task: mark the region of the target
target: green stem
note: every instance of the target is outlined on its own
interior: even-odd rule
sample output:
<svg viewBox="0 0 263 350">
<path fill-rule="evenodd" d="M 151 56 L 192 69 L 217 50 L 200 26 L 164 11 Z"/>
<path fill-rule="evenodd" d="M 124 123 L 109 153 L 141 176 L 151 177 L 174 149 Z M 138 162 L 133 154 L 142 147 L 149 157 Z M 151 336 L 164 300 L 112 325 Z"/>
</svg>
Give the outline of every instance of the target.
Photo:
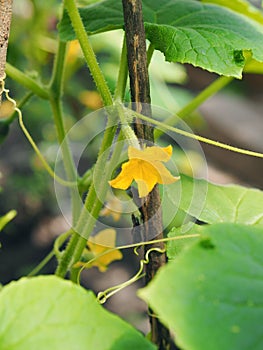
<svg viewBox="0 0 263 350">
<path fill-rule="evenodd" d="M 54 119 L 57 131 L 59 141 L 61 149 L 66 176 L 69 182 L 75 182 L 76 186 L 72 186 L 70 189 L 70 193 L 72 202 L 71 204 L 72 210 L 72 220 L 73 224 L 76 224 L 81 208 L 81 202 L 79 196 L 77 184 L 77 173 L 72 157 L 68 144 L 67 139 L 62 139 L 61 135 L 63 135 L 64 131 L 64 127 L 62 115 L 62 111 L 61 100 L 51 99 L 50 101 L 52 109 Z"/>
<path fill-rule="evenodd" d="M 211 84 L 199 94 L 189 103 L 179 111 L 178 110 L 177 117 L 178 115 L 181 119 L 182 118 L 186 117 L 188 115 L 198 107 L 205 101 L 213 95 L 222 89 L 227 85 L 235 78 L 232 77 L 222 76 L 218 78 Z"/>
<path fill-rule="evenodd" d="M 56 274 L 57 276 L 64 277 L 67 272 L 75 262 L 79 261 L 88 239 L 92 231 L 98 217 L 109 186 L 107 180 L 109 177 L 113 167 L 115 167 L 118 161 L 122 147 L 122 143 L 118 142 L 115 147 L 112 157 L 107 165 L 107 159 L 109 155 L 110 149 L 101 154 L 96 163 L 94 171 L 94 178 L 98 179 L 96 189 L 93 181 L 89 191 L 87 198 L 86 198 L 84 207 L 81 213 L 74 233 L 62 257 L 57 269 Z M 72 278 L 75 278 L 74 270 L 73 268 Z M 122 137 L 120 135 L 118 141 L 121 141 Z M 103 178 L 103 182 L 99 180 Z"/>
<path fill-rule="evenodd" d="M 127 52 L 126 39 L 124 34 L 121 56 L 119 70 L 118 76 L 114 98 L 115 101 L 121 102 L 124 100 L 128 74 L 127 57 Z"/>
<path fill-rule="evenodd" d="M 95 189 L 94 182 L 91 186 L 83 209 L 81 213 L 74 233 L 61 259 L 55 274 L 63 278 L 74 262 L 78 261 L 85 247 L 87 239 L 92 231 L 106 195 L 108 185 L 106 181 L 101 181 L 98 188 Z M 96 57 L 90 44 L 89 39 L 84 27 L 75 3 L 73 0 L 65 0 L 64 2 L 71 20 L 78 39 L 89 68 L 95 82 L 104 102 L 104 105 L 112 105 L 113 101 L 112 96 L 97 62 Z M 95 167 L 96 171 L 96 177 L 99 179 L 107 179 L 109 174 L 105 169 L 105 167 L 116 130 L 116 127 L 109 118 Z M 118 90 L 115 96 L 120 99 L 124 96 L 126 75 L 124 68 L 121 68 L 118 80 Z M 122 60 L 125 60 L 124 49 L 122 55 Z M 107 165 L 107 170 L 111 167 Z M 115 163 L 118 159 L 116 156 Z M 115 149 L 115 154 L 117 153 Z"/>
<path fill-rule="evenodd" d="M 128 123 L 124 113 L 123 106 L 121 105 L 117 105 L 118 114 L 121 122 L 121 129 L 129 145 L 135 148 L 140 149 L 141 149 L 139 141 L 134 131 Z"/>
<path fill-rule="evenodd" d="M 56 270 L 55 275 L 60 277 L 64 278 L 72 264 L 72 258 L 74 254 L 76 246 L 79 240 L 83 238 L 76 232 L 74 232 L 65 250 L 62 255 Z"/>
<path fill-rule="evenodd" d="M 65 63 L 65 59 L 67 47 L 67 43 L 65 42 L 59 41 L 58 46 L 57 52 L 55 58 L 52 75 L 49 87 L 49 91 L 52 98 L 57 98 L 57 99 L 61 98 L 62 94 L 63 94 L 63 90 Z"/>
<path fill-rule="evenodd" d="M 111 144 L 112 144 L 116 129 L 116 126 L 110 126 L 110 122 L 108 122 L 99 153 L 97 161 L 95 165 L 94 174 L 95 174 L 94 178 L 97 178 L 103 188 L 95 189 L 94 182 L 90 187 L 84 206 L 79 216 L 78 221 L 74 228 L 76 227 L 65 251 L 59 262 L 56 272 L 56 276 L 64 277 L 74 263 L 78 261 L 80 258 L 89 236 L 92 231 L 97 219 L 104 200 L 105 200 L 108 184 L 106 180 L 108 176 L 105 172 L 105 164 L 107 164 Z M 118 159 L 117 157 L 113 159 L 115 166 Z M 74 279 L 74 272 L 72 276 Z"/>
<path fill-rule="evenodd" d="M 167 124 L 168 125 L 174 125 L 178 121 L 178 117 L 180 118 L 184 118 L 196 109 L 205 101 L 213 95 L 219 91 L 231 82 L 231 81 L 235 78 L 231 77 L 222 76 L 218 78 L 211 84 L 193 99 L 184 107 L 173 116 L 169 118 L 166 119 L 163 123 Z M 164 132 L 160 130 L 156 130 L 155 133 L 155 138 L 159 138 L 163 133 Z"/>
<path fill-rule="evenodd" d="M 103 74 L 99 66 L 95 55 L 89 40 L 89 38 L 86 32 L 81 18 L 74 0 L 64 0 L 64 3 L 67 10 L 73 26 L 75 32 L 78 39 L 87 63 L 96 85 L 100 93 L 103 100 L 105 106 L 111 105 L 113 104 L 113 100 L 109 89 Z"/>
<path fill-rule="evenodd" d="M 52 76 L 49 88 L 49 97 L 52 110 L 58 138 L 58 141 L 61 147 L 62 156 L 66 174 L 67 178 L 70 182 L 76 182 L 76 186 L 71 188 L 70 190 L 72 202 L 72 218 L 73 224 L 76 224 L 81 208 L 81 200 L 80 202 L 77 186 L 77 173 L 69 147 L 66 137 L 66 133 L 63 118 L 62 106 L 61 99 L 63 91 L 63 79 L 65 63 L 66 43 L 60 41 L 59 43 L 58 50 L 56 55 L 55 60 Z"/>
<path fill-rule="evenodd" d="M 119 160 L 123 145 L 121 141 L 122 139 L 122 135 L 120 135 L 114 151 L 112 156 L 105 169 L 105 158 L 101 156 L 101 159 L 98 163 L 98 169 L 94 171 L 95 177 L 98 178 L 99 174 L 103 173 L 103 177 L 104 181 L 100 181 L 95 189 L 94 185 L 93 183 L 91 195 L 87 197 L 85 204 L 86 211 L 84 213 L 83 218 L 85 218 L 85 221 L 81 221 L 81 217 L 79 223 L 78 232 L 81 232 L 81 238 L 76 246 L 74 253 L 73 261 L 78 261 L 80 258 L 87 241 L 92 231 L 98 217 L 107 193 L 109 187 L 108 182 L 111 173 L 113 168 L 115 168 Z M 87 210 L 89 214 L 87 217 Z"/>
<path fill-rule="evenodd" d="M 30 273 L 26 276 L 28 277 L 32 277 L 38 274 L 47 264 L 55 255 L 54 252 L 53 248 L 46 257 L 45 255 L 45 257 Z"/>
<path fill-rule="evenodd" d="M 89 227 L 88 232 L 92 230 L 99 213 L 102 203 L 98 198 L 93 184 L 91 186 L 83 208 L 78 221 L 75 232 L 72 236 L 66 249 L 63 254 L 56 271 L 56 275 L 64 277 L 74 262 L 78 261 L 82 253 L 89 235 L 84 229 L 85 223 L 86 221 L 87 209 L 92 208 L 92 212 L 88 215 Z M 104 77 L 100 69 L 95 55 L 90 43 L 74 0 L 64 0 L 64 3 L 69 15 L 74 29 L 90 71 L 103 100 L 105 106 L 113 105 L 113 100 L 111 94 Z M 97 169 L 102 168 L 97 173 L 98 177 L 101 179 L 104 172 L 110 145 L 111 145 L 116 131 L 116 126 L 112 126 L 110 119 L 108 121 L 96 164 Z M 105 163 L 97 167 L 97 165 L 103 157 Z M 104 193 L 100 198 L 104 199 Z M 109 185 L 105 181 L 105 186 Z"/>
<path fill-rule="evenodd" d="M 57 257 L 61 254 L 60 249 L 60 248 L 64 243 L 69 236 L 70 235 L 72 234 L 72 231 L 70 230 L 62 234 L 55 240 L 53 249 L 49 252 L 49 253 L 28 275 L 28 277 L 36 276 L 34 275 L 38 274 L 38 272 L 42 270 L 45 265 L 54 257 L 52 256 L 57 256 Z"/>
<path fill-rule="evenodd" d="M 8 63 L 6 63 L 6 68 L 5 70 L 7 75 L 14 80 L 31 91 L 36 95 L 44 99 L 48 99 L 49 98 L 49 94 L 47 89 L 42 86 L 34 80 L 27 75 Z"/>
</svg>

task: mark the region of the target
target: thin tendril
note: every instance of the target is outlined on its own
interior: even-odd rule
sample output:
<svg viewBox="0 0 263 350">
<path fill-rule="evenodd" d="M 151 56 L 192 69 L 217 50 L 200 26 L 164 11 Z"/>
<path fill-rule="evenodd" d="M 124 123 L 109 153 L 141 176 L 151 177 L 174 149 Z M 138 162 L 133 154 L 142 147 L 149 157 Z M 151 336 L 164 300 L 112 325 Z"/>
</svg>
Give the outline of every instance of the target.
<svg viewBox="0 0 263 350">
<path fill-rule="evenodd" d="M 42 154 L 35 142 L 32 138 L 29 132 L 24 124 L 21 110 L 17 107 L 17 104 L 15 100 L 9 96 L 9 90 L 5 88 L 5 84 L 3 79 L 1 82 L 0 80 L 1 86 L 1 92 L 4 92 L 7 99 L 9 101 L 13 104 L 14 108 L 14 109 L 18 114 L 18 118 L 20 126 L 23 132 L 26 137 L 37 155 L 42 163 L 44 167 L 51 177 L 53 178 L 59 183 L 64 186 L 71 187 L 77 186 L 75 182 L 66 181 L 57 175 L 56 175 L 52 168 L 49 165 Z"/>
<path fill-rule="evenodd" d="M 55 241 L 53 248 L 44 258 L 27 276 L 30 277 L 37 275 L 39 271 L 41 271 L 54 256 L 58 257 L 57 258 L 57 259 L 61 256 L 63 252 L 60 251 L 60 248 L 72 232 L 72 230 L 70 230 L 60 235 Z"/>
<path fill-rule="evenodd" d="M 44 258 L 39 264 L 35 267 L 34 268 L 27 276 L 28 277 L 32 277 L 38 274 L 47 264 L 55 255 L 54 250 L 53 248 Z"/>
<path fill-rule="evenodd" d="M 66 240 L 73 232 L 72 228 L 71 230 L 70 228 L 69 230 L 60 235 L 55 241 L 54 244 L 54 253 L 56 256 L 58 260 L 64 252 L 60 250 L 60 248 Z"/>
<path fill-rule="evenodd" d="M 137 273 L 130 279 L 125 282 L 122 283 L 109 288 L 104 291 L 97 294 L 97 301 L 101 304 L 103 304 L 112 296 L 128 286 L 137 281 L 141 278 L 145 276 L 145 272 L 144 274 L 143 271 L 144 265 L 149 263 L 149 257 L 150 253 L 154 251 L 160 253 L 160 254 L 165 252 L 165 249 L 161 249 L 156 247 L 148 250 L 145 255 L 145 259 L 141 259 L 140 262 L 140 267 Z M 137 255 L 138 255 L 137 248 L 139 247 L 135 247 L 133 252 Z"/>
<path fill-rule="evenodd" d="M 126 111 L 130 114 L 128 115 L 133 115 L 137 117 L 150 123 L 154 124 L 163 128 L 184 136 L 192 139 L 221 148 L 238 153 L 247 155 L 260 158 L 263 158 L 263 153 L 251 151 L 249 150 L 243 149 L 229 145 L 216 141 L 197 135 L 189 133 L 189 132 L 183 130 L 167 125 L 166 124 L 145 116 L 139 113 L 132 110 L 130 110 L 126 108 Z"/>
<path fill-rule="evenodd" d="M 79 285 L 80 283 L 80 277 L 81 273 L 85 268 L 89 268 L 92 264 L 95 261 L 105 255 L 115 251 L 117 250 L 121 250 L 125 249 L 134 248 L 134 252 L 137 256 L 138 255 L 137 250 L 141 247 L 146 245 L 150 245 L 155 243 L 166 242 L 190 238 L 196 238 L 200 237 L 200 234 L 190 234 L 186 235 L 173 237 L 170 237 L 154 240 L 126 245 L 121 246 L 112 248 L 107 250 L 96 256 L 87 262 L 83 264 L 83 265 L 79 271 L 77 281 Z"/>
</svg>

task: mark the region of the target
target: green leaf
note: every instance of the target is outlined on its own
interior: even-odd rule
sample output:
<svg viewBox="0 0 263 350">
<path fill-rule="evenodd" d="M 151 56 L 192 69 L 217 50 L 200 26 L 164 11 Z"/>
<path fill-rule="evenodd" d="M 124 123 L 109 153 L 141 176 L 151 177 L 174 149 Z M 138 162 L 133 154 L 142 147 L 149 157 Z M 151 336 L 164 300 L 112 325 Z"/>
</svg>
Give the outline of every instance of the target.
<svg viewBox="0 0 263 350">
<path fill-rule="evenodd" d="M 197 219 L 206 223 L 228 222 L 250 224 L 250 225 L 263 224 L 263 192 L 259 190 L 244 187 L 236 185 L 230 185 L 224 186 L 210 183 L 205 180 L 200 180 L 181 175 L 181 179 L 177 183 L 169 185 L 170 195 L 171 198 L 182 198 L 176 202 L 179 208 Z"/>
<path fill-rule="evenodd" d="M 244 15 L 260 23 L 261 24 L 263 24 L 263 12 L 258 9 L 254 6 L 248 1 L 244 0 L 230 0 L 232 1 L 226 0 L 200 0 L 204 3 L 208 3 L 220 5 L 228 8 L 234 11 Z"/>
<path fill-rule="evenodd" d="M 84 350 L 98 350 L 147 349 L 156 348 L 138 332 L 115 315 L 111 314 L 100 306 L 92 292 L 88 292 L 80 286 L 53 276 L 41 276 L 34 278 L 23 278 L 4 287 L 0 292 L 0 350 L 44 350 L 48 349 L 57 350 L 73 349 Z"/>
<path fill-rule="evenodd" d="M 167 264 L 147 287 L 139 291 L 139 296 L 148 303 L 153 310 L 160 318 L 175 334 L 177 343 L 182 349 L 193 350 L 218 350 L 227 349 L 250 350 L 263 350 L 262 326 L 263 312 L 263 228 L 234 224 L 216 224 L 210 226 L 202 227 L 203 234 L 200 240 L 181 253 L 176 260 Z"/>
<path fill-rule="evenodd" d="M 0 217 L 0 231 L 2 231 L 5 226 L 17 215 L 17 212 L 14 210 L 9 211 L 6 215 L 5 213 L 5 215 Z"/>
<path fill-rule="evenodd" d="M 262 26 L 246 17 L 224 7 L 211 4 L 205 4 L 192 0 L 163 0 L 161 6 L 159 0 L 143 0 L 143 12 L 147 39 L 159 50 L 164 53 L 166 60 L 176 62 L 191 64 L 219 74 L 241 78 L 245 60 L 242 54 L 242 50 L 250 50 L 257 61 L 263 62 L 263 31 Z M 106 0 L 86 7 L 78 9 L 88 33 L 93 34 L 123 27 L 122 5 L 120 1 L 112 0 Z M 61 40 L 71 40 L 76 37 L 71 26 L 69 17 L 65 11 L 59 26 Z"/>
<path fill-rule="evenodd" d="M 88 34 L 94 34 L 98 33 L 122 28 L 123 24 L 123 19 L 122 4 L 120 1 L 110 0 L 106 0 L 91 5 L 86 7 L 79 8 L 79 12 L 83 22 L 86 30 Z M 66 11 L 64 11 L 62 19 L 58 25 L 59 34 L 61 40 L 67 41 L 77 39 L 69 17 Z"/>
<path fill-rule="evenodd" d="M 176 238 L 176 239 L 168 241 L 167 244 L 167 256 L 169 260 L 173 260 L 185 249 L 194 242 L 200 238 L 196 237 L 191 237 L 187 238 L 188 235 L 196 234 L 200 234 L 201 231 L 202 233 L 202 226 L 197 225 L 192 223 L 181 226 L 181 227 L 177 228 L 177 227 L 172 228 L 170 232 L 167 234 L 168 238 Z"/>
</svg>

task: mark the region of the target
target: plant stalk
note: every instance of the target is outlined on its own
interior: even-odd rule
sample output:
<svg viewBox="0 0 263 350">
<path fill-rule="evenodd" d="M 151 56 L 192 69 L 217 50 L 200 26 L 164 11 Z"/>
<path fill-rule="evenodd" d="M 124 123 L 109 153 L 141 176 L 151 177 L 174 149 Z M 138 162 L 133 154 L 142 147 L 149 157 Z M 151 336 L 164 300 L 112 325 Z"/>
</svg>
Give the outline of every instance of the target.
<svg viewBox="0 0 263 350">
<path fill-rule="evenodd" d="M 68 143 L 66 136 L 66 132 L 64 124 L 62 106 L 61 99 L 63 92 L 63 83 L 65 63 L 66 47 L 66 42 L 59 41 L 58 50 L 56 54 L 52 76 L 49 88 L 49 100 L 51 105 L 52 111 L 57 133 L 58 141 L 60 145 L 65 170 L 68 181 L 76 182 L 76 186 L 71 188 L 70 189 L 72 213 L 72 219 L 73 225 L 76 223 L 81 209 L 81 202 L 79 196 L 77 185 L 77 173 L 72 156 Z"/>
<path fill-rule="evenodd" d="M 130 81 L 131 99 L 133 103 L 133 109 L 137 112 L 151 117 L 150 94 L 150 89 L 147 64 L 146 42 L 145 35 L 142 11 L 142 5 L 141 0 L 122 0 L 124 17 L 124 24 L 126 36 L 128 63 Z M 163 233 L 160 196 L 158 186 L 155 186 L 151 193 L 147 196 L 145 200 L 139 202 L 142 223 L 139 227 L 143 227 L 141 234 L 144 240 L 148 241 L 154 238 L 159 239 L 163 239 Z M 151 340 L 158 346 L 159 350 L 166 350 L 170 348 L 171 341 L 169 331 L 166 327 L 162 325 L 158 318 L 150 316 L 151 332 Z M 149 264 L 146 265 L 146 283 L 148 283 L 153 279 L 159 268 L 166 263 L 166 257 L 164 253 L 160 253 L 153 251 L 150 256 Z M 137 118 L 135 122 L 135 132 L 141 144 L 150 144 L 154 142 L 153 129 L 149 124 L 143 123 Z M 157 248 L 163 252 L 164 246 L 163 241 L 158 243 L 153 243 L 149 248 Z M 133 229 L 138 230 L 138 226 Z"/>
<path fill-rule="evenodd" d="M 97 177 L 104 180 L 104 186 L 95 189 L 93 182 L 90 187 L 89 192 L 86 198 L 84 206 L 81 212 L 73 234 L 66 249 L 63 254 L 56 271 L 56 275 L 64 277 L 66 274 L 80 258 L 90 234 L 99 215 L 100 209 L 106 196 L 107 188 L 108 185 L 106 181 L 108 175 L 105 172 L 105 165 L 107 162 L 111 144 L 112 144 L 116 130 L 116 127 L 110 119 L 110 115 L 108 121 L 95 167 L 97 170 Z M 64 3 L 67 10 L 77 37 L 79 41 L 90 72 L 100 93 L 105 106 L 113 105 L 113 100 L 111 94 L 104 77 L 100 69 L 95 55 L 90 43 L 74 0 L 65 0 Z M 121 82 L 125 80 L 125 71 L 119 74 L 118 82 Z M 123 83 L 116 96 L 122 96 L 125 94 L 120 90 L 125 88 L 125 84 Z M 74 279 L 74 271 L 72 275 Z"/>
<path fill-rule="evenodd" d="M 84 56 L 94 80 L 100 94 L 104 102 L 104 106 L 108 106 L 113 104 L 113 100 L 109 89 L 103 74 L 99 66 L 94 52 L 90 43 L 89 38 L 86 32 L 82 21 L 75 2 L 74 0 L 64 0 L 64 3 L 67 10 L 73 26 L 75 32 L 78 39 L 83 52 Z"/>
<path fill-rule="evenodd" d="M 56 275 L 63 277 L 73 266 L 72 273 L 74 279 L 74 263 L 79 261 L 84 249 L 98 217 L 107 193 L 108 187 L 109 186 L 107 180 L 109 180 L 112 170 L 116 165 L 118 161 L 122 147 L 121 143 L 117 143 L 112 156 L 108 162 L 108 159 L 110 148 L 99 157 L 96 163 L 94 171 L 94 177 L 97 181 L 95 187 L 94 179 L 86 199 L 73 235 L 63 255 L 56 271 Z M 121 141 L 122 136 L 120 136 L 118 141 Z"/>
<path fill-rule="evenodd" d="M 125 36 L 124 35 L 121 54 L 120 65 L 118 77 L 115 91 L 114 96 L 114 100 L 120 102 L 124 100 L 128 74 L 127 59 L 127 49 Z"/>
<path fill-rule="evenodd" d="M 36 95 L 44 99 L 49 99 L 49 93 L 47 89 L 42 86 L 34 80 L 21 71 L 10 64 L 6 62 L 6 74 L 11 78 L 34 93 Z"/>
</svg>

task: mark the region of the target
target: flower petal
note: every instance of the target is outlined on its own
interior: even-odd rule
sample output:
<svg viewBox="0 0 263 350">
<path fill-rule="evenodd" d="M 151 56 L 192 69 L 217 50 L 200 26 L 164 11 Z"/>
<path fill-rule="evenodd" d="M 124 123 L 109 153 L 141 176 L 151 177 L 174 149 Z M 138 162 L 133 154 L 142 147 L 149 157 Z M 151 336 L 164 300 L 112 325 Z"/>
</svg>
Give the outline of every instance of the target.
<svg viewBox="0 0 263 350">
<path fill-rule="evenodd" d="M 131 160 L 122 165 L 121 171 L 119 175 L 114 179 L 110 181 L 109 182 L 110 186 L 117 188 L 126 190 L 131 184 L 132 182 L 134 177 L 133 176 L 134 171 L 136 171 L 137 167 L 137 161 Z"/>
<path fill-rule="evenodd" d="M 103 272 L 107 270 L 109 264 L 114 261 L 117 260 L 121 260 L 123 256 L 120 250 L 113 250 L 107 247 L 97 244 L 90 242 L 88 242 L 88 246 L 91 251 L 95 252 L 96 256 L 98 256 L 95 260 L 91 262 L 90 267 L 93 266 L 97 266 L 100 271 Z"/>
<path fill-rule="evenodd" d="M 167 162 L 171 157 L 172 153 L 172 147 L 170 144 L 170 146 L 163 148 L 154 146 L 152 147 L 146 147 L 146 149 L 144 151 L 145 158 L 150 162 L 157 161 Z"/>
<path fill-rule="evenodd" d="M 145 197 L 151 192 L 156 183 L 165 184 L 170 184 L 180 179 L 178 177 L 174 177 L 161 162 L 167 162 L 170 158 L 172 154 L 172 147 L 170 146 L 163 148 L 155 146 L 146 148 L 142 150 L 129 146 L 128 151 L 129 161 L 123 164 L 121 172 L 117 177 L 108 183 L 113 187 L 121 189 L 127 189 L 132 183 L 133 179 L 137 182 L 138 186 L 139 197 Z"/>
<path fill-rule="evenodd" d="M 148 188 L 147 183 L 143 180 L 137 179 L 136 182 L 138 184 L 138 188 L 139 198 L 141 198 L 146 197 L 149 193 L 150 192 Z"/>
<path fill-rule="evenodd" d="M 172 175 L 168 169 L 160 162 L 156 162 L 155 165 L 157 170 L 158 178 L 157 182 L 160 184 L 170 184 L 175 182 L 179 180 L 180 178 L 180 176 L 177 177 Z"/>
<path fill-rule="evenodd" d="M 159 161 L 167 162 L 171 157 L 172 153 L 172 147 L 170 144 L 168 147 L 162 148 L 157 146 L 147 147 L 143 150 L 140 150 L 135 148 L 129 145 L 128 152 L 129 159 L 131 159 L 135 158 L 144 160 L 148 162 L 152 162 Z"/>
<path fill-rule="evenodd" d="M 98 246 L 103 246 L 108 248 L 106 249 L 112 248 L 116 246 L 116 230 L 111 228 L 110 228 L 99 231 L 95 236 L 93 236 L 89 237 L 87 244 L 89 244 L 91 243 Z M 94 251 L 92 252 L 95 254 L 98 252 Z M 100 250 L 99 253 L 101 252 Z"/>
<path fill-rule="evenodd" d="M 135 158 L 136 159 L 144 159 L 143 156 L 143 150 L 141 150 L 131 146 L 129 146 L 128 149 L 128 156 L 130 160 Z"/>
<path fill-rule="evenodd" d="M 138 183 L 138 180 L 143 180 L 147 186 L 148 192 L 147 194 L 152 190 L 154 186 L 157 182 L 159 177 L 158 170 L 150 163 L 145 161 L 141 161 L 140 171 L 135 175 L 134 176 L 135 181 Z M 139 197 L 143 197 L 140 194 L 140 190 L 139 193 Z"/>
<path fill-rule="evenodd" d="M 113 229 L 106 229 L 99 232 L 95 237 L 91 237 L 87 243 L 90 250 L 96 258 L 89 266 L 97 266 L 100 271 L 102 272 L 106 271 L 109 264 L 114 261 L 122 259 L 122 254 L 120 250 L 112 250 L 111 248 L 116 247 L 116 231 Z"/>
</svg>

